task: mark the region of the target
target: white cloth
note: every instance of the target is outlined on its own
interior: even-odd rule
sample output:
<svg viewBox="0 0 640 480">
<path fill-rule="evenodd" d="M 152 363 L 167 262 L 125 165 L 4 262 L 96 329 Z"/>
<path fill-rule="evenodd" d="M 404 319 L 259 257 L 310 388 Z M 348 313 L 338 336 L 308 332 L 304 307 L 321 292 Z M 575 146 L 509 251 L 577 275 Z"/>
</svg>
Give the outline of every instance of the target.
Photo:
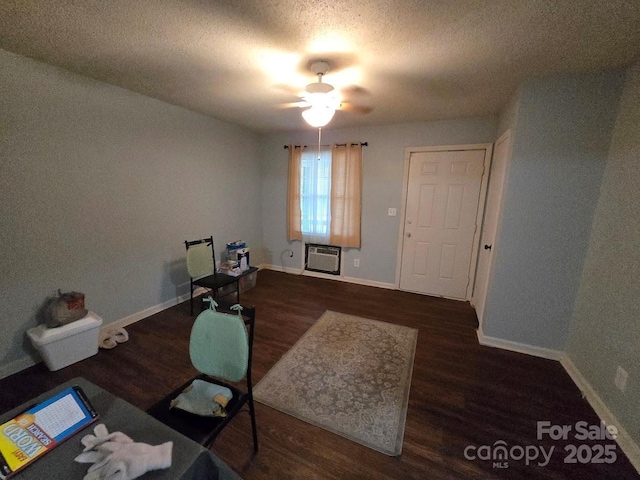
<svg viewBox="0 0 640 480">
<path fill-rule="evenodd" d="M 123 432 L 114 432 L 109 434 L 104 423 L 94 427 L 94 435 L 87 435 L 81 439 L 81 444 L 85 447 L 82 453 L 74 459 L 80 463 L 93 463 L 83 480 L 132 480 L 141 476 L 149 471 L 170 468 L 172 461 L 172 442 L 167 442 L 161 445 L 155 446 L 135 442 Z"/>
<path fill-rule="evenodd" d="M 88 434 L 81 439 L 81 443 L 85 447 L 82 453 L 75 458 L 75 461 L 82 463 L 95 463 L 102 460 L 105 456 L 103 452 L 98 451 L 98 447 L 102 444 L 108 442 L 127 444 L 133 443 L 133 440 L 125 434 L 121 432 L 114 432 L 109 434 L 105 424 L 99 424 L 94 429 L 94 435 Z"/>
<path fill-rule="evenodd" d="M 171 403 L 171 408 L 177 408 L 197 415 L 210 417 L 223 416 L 224 408 L 228 401 L 232 400 L 232 393 L 230 389 L 207 381 L 197 379 L 177 397 Z M 223 405 L 214 399 L 221 394 L 227 401 Z"/>
<path fill-rule="evenodd" d="M 171 464 L 172 449 L 173 443 L 169 442 L 156 446 L 140 443 L 129 443 L 105 442 L 97 448 L 106 454 L 103 460 L 94 464 L 90 467 L 84 480 L 133 480 L 150 471 L 169 468 Z"/>
</svg>

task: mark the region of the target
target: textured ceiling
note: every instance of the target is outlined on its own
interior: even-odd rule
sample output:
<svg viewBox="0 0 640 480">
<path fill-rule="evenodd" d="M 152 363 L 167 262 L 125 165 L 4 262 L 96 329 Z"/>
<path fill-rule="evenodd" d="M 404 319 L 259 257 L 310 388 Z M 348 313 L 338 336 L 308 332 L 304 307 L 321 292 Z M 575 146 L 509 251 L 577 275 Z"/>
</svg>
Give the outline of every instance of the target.
<svg viewBox="0 0 640 480">
<path fill-rule="evenodd" d="M 283 104 L 297 101 L 295 94 L 315 79 L 307 67 L 312 60 L 326 59 L 333 67 L 324 80 L 339 88 L 346 88 L 350 101 L 375 108 L 368 115 L 339 110 L 328 127 L 374 125 L 442 119 L 497 113 L 526 76 L 564 72 L 591 71 L 628 65 L 640 54 L 640 0 L 366 0 L 150 0 L 1 0 L 0 5 L 0 48 L 42 60 L 48 63 L 258 131 L 307 128 L 297 108 L 282 109 Z"/>
</svg>

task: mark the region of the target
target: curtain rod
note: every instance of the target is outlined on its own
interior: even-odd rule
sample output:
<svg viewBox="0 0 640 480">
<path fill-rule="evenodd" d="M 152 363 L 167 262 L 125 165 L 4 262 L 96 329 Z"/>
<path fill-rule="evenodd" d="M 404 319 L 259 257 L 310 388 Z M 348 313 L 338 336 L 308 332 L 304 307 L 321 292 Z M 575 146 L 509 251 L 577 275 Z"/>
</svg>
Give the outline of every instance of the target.
<svg viewBox="0 0 640 480">
<path fill-rule="evenodd" d="M 294 148 L 301 147 L 305 148 L 308 146 L 306 145 L 294 145 Z M 361 146 L 368 146 L 368 142 L 359 142 Z M 345 144 L 335 144 L 335 146 L 346 146 L 346 142 Z M 288 149 L 289 147 L 289 145 L 284 145 L 284 149 Z"/>
</svg>

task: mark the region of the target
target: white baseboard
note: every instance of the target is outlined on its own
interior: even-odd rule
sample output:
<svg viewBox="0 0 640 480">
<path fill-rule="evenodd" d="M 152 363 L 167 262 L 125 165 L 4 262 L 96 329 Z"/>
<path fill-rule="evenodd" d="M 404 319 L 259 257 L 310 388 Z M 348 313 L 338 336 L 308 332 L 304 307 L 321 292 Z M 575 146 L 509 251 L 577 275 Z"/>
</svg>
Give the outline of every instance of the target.
<svg viewBox="0 0 640 480">
<path fill-rule="evenodd" d="M 191 294 L 187 293 L 178 297 L 148 308 L 110 323 L 103 325 L 100 329 L 101 335 L 117 328 L 128 326 L 156 313 L 167 309 L 189 299 Z M 29 356 L 25 356 L 6 365 L 0 366 L 0 379 L 10 376 L 34 365 L 39 362 Z M 207 290 L 199 286 L 194 292 L 194 297 L 206 292 Z"/>
<path fill-rule="evenodd" d="M 477 335 L 480 345 L 488 346 L 525 354 L 552 360 L 560 360 L 564 354 L 563 352 L 555 350 L 530 345 L 488 336 L 484 335 L 482 328 L 477 328 Z"/>
<path fill-rule="evenodd" d="M 640 447 L 621 425 L 602 399 L 580 372 L 566 353 L 549 349 L 487 336 L 483 333 L 482 328 L 478 328 L 477 335 L 480 344 L 483 345 L 531 355 L 543 358 L 559 361 L 573 381 L 583 394 L 600 419 L 608 425 L 615 425 L 619 431 L 616 441 L 636 470 L 640 473 Z"/>
<path fill-rule="evenodd" d="M 380 288 L 392 290 L 397 290 L 396 284 L 363 279 L 352 277 L 340 277 L 339 280 L 343 281 L 343 282 L 375 287 Z"/>
<path fill-rule="evenodd" d="M 261 266 L 258 268 L 306 276 L 331 280 L 340 281 L 347 283 L 357 284 L 361 285 L 394 290 L 397 289 L 395 284 L 357 278 L 353 277 L 339 276 L 304 270 L 296 269 L 288 267 L 283 268 L 282 266 L 266 264 Z"/>
<path fill-rule="evenodd" d="M 109 323 L 101 327 L 101 333 L 109 332 L 117 328 L 122 328 L 135 323 L 143 319 L 167 309 L 172 307 L 187 300 L 190 298 L 190 294 L 186 293 L 178 297 L 169 300 L 160 304 L 155 305 L 115 321 Z M 206 292 L 205 288 L 199 287 L 194 290 L 194 297 Z"/>
<path fill-rule="evenodd" d="M 564 354 L 560 357 L 560 362 L 573 381 L 583 394 L 600 419 L 608 425 L 614 425 L 618 430 L 618 436 L 616 441 L 636 470 L 640 473 L 640 447 L 620 424 L 616 418 L 598 394 L 586 379 L 580 372 L 568 355 Z"/>
<path fill-rule="evenodd" d="M 27 357 L 20 358 L 6 365 L 0 366 L 0 379 L 7 377 L 34 365 L 38 362 L 29 356 L 25 356 Z"/>
<path fill-rule="evenodd" d="M 284 267 L 276 265 L 266 264 L 260 264 L 258 268 L 261 270 L 263 269 L 276 271 L 295 274 L 299 274 L 303 273 L 303 271 L 299 269 L 295 269 L 290 267 Z"/>
</svg>

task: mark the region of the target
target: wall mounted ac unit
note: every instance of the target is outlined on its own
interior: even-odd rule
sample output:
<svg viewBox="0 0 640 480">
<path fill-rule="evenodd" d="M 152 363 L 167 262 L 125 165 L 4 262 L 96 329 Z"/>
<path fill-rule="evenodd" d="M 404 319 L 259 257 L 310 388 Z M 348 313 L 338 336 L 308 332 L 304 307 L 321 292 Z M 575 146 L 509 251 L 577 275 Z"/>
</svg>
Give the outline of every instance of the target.
<svg viewBox="0 0 640 480">
<path fill-rule="evenodd" d="M 340 275 L 340 269 L 341 247 L 330 246 L 328 245 L 306 244 L 305 269 L 311 271 L 326 273 L 336 275 Z"/>
</svg>

